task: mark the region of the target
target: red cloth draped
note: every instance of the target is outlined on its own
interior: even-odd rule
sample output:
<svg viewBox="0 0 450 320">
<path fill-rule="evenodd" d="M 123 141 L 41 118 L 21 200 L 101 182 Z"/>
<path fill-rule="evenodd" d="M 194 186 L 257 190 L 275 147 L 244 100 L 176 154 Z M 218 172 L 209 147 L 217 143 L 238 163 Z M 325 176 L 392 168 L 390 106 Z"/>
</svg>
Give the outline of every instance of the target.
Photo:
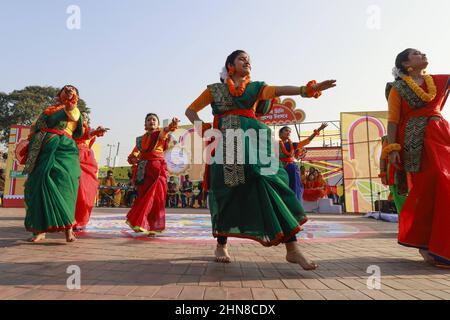
<svg viewBox="0 0 450 320">
<path fill-rule="evenodd" d="M 448 234 L 450 227 L 450 216 L 448 212 L 448 202 L 447 197 L 450 193 L 450 127 L 446 119 L 432 120 L 428 123 L 424 139 L 424 146 L 421 161 L 421 172 L 409 174 L 412 184 L 410 191 L 400 213 L 398 242 L 403 245 L 427 249 L 431 253 L 450 261 L 450 238 Z M 402 119 L 399 136 L 403 142 L 404 130 L 408 118 L 419 116 L 439 116 L 447 89 L 447 83 L 449 76 L 433 76 L 438 92 L 437 98 L 425 107 L 415 111 L 408 110 L 408 105 L 404 101 L 402 107 Z"/>
<path fill-rule="evenodd" d="M 448 213 L 448 201 L 446 197 L 450 194 L 450 127 L 446 120 L 431 121 L 428 125 L 424 140 L 424 147 L 420 172 L 411 174 L 412 182 L 412 187 L 404 204 L 400 213 L 399 234 L 399 243 L 409 246 L 428 249 L 432 253 L 444 258 L 450 261 L 450 238 L 447 236 L 450 229 L 450 216 Z"/>
<path fill-rule="evenodd" d="M 94 151 L 81 141 L 80 140 L 78 145 L 79 149 L 80 166 L 82 173 L 79 182 L 79 187 L 75 215 L 76 223 L 75 228 L 85 228 L 89 221 L 92 210 L 93 209 L 98 188 L 98 182 L 97 175 L 98 167 L 97 162 L 94 156 Z"/>
</svg>

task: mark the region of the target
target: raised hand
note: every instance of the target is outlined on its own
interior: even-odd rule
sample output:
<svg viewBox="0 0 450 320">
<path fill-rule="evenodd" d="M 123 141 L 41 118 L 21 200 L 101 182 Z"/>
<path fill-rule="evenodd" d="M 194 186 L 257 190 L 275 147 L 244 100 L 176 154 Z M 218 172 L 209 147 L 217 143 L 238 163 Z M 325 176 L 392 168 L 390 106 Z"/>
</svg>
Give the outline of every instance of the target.
<svg viewBox="0 0 450 320">
<path fill-rule="evenodd" d="M 324 129 L 328 126 L 328 123 L 325 122 L 323 123 L 322 124 L 318 129 L 318 131 L 322 131 Z"/>
<path fill-rule="evenodd" d="M 133 165 L 137 165 L 139 163 L 139 159 L 135 156 L 129 158 L 129 163 Z"/>
<path fill-rule="evenodd" d="M 325 80 L 325 81 L 315 84 L 313 88 L 317 91 L 323 91 L 332 88 L 336 86 L 336 80 Z"/>
<path fill-rule="evenodd" d="M 104 128 L 103 126 L 99 126 L 94 130 L 94 134 L 100 137 L 104 135 L 104 134 L 111 129 L 108 128 Z"/>
<path fill-rule="evenodd" d="M 166 131 L 175 131 L 178 127 L 178 123 L 181 121 L 176 117 L 174 117 L 171 122 L 165 130 Z"/>
</svg>

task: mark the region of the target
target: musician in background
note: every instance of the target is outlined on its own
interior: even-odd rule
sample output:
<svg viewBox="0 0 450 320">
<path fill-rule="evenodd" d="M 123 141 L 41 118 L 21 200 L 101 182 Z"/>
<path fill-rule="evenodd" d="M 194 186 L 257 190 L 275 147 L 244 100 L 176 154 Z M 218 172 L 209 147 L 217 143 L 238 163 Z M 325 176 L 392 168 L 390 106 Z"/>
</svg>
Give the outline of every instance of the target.
<svg viewBox="0 0 450 320">
<path fill-rule="evenodd" d="M 193 192 L 193 184 L 191 180 L 190 182 L 190 178 L 189 175 L 185 175 L 185 178 L 182 184 L 181 191 L 182 208 L 188 207 L 193 208 L 195 198 Z"/>
<path fill-rule="evenodd" d="M 111 207 L 118 207 L 120 206 L 121 198 L 121 189 L 117 188 L 117 184 L 114 177 L 113 176 L 113 171 L 108 169 L 106 178 L 103 179 L 101 184 L 102 188 L 100 193 L 101 195 L 102 203 L 105 203 L 105 198 L 106 200 L 106 206 Z"/>
<path fill-rule="evenodd" d="M 175 180 L 175 177 L 173 176 L 169 177 L 168 188 L 167 206 L 170 208 L 176 208 L 178 207 L 179 199 L 178 189 L 178 185 Z"/>
</svg>

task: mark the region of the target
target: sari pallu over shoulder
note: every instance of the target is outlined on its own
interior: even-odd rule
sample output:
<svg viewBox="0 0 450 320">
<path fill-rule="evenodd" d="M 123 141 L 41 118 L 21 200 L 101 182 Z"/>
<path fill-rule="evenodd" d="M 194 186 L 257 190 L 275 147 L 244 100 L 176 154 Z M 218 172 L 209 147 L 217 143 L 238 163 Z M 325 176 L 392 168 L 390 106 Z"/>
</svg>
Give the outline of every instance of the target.
<svg viewBox="0 0 450 320">
<path fill-rule="evenodd" d="M 53 134 L 64 134 L 63 132 L 67 125 L 67 115 L 63 109 L 59 109 L 59 110 L 50 115 L 45 113 L 45 112 L 40 115 L 36 122 L 32 127 L 30 142 L 28 148 L 28 154 L 26 163 L 23 172 L 25 174 L 29 174 L 33 171 L 40 152 L 43 146 L 48 140 L 50 136 L 47 134 L 51 133 L 46 129 L 53 129 L 58 131 L 58 133 L 54 132 Z M 74 138 L 80 137 L 84 134 L 83 125 L 83 119 L 81 115 L 80 116 L 77 127 L 73 134 Z"/>
</svg>

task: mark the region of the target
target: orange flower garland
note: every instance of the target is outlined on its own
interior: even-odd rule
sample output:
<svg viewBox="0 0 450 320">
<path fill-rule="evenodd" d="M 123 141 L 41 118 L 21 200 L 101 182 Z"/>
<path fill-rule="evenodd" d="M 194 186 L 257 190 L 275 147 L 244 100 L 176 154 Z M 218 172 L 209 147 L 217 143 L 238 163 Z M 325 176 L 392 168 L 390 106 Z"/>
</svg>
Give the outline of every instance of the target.
<svg viewBox="0 0 450 320">
<path fill-rule="evenodd" d="M 242 96 L 247 86 L 250 81 L 250 76 L 246 76 L 237 88 L 236 87 L 234 81 L 230 78 L 232 77 L 228 77 L 226 81 L 229 90 L 232 96 L 237 97 Z"/>
<path fill-rule="evenodd" d="M 294 150 L 295 152 L 292 141 L 289 139 L 288 138 L 289 148 L 290 146 L 290 151 L 288 152 L 283 141 L 281 139 L 280 142 L 280 148 L 284 154 L 288 157 L 292 157 L 294 154 Z"/>
<path fill-rule="evenodd" d="M 433 101 L 437 94 L 437 89 L 433 79 L 431 75 L 424 75 L 423 77 L 427 87 L 428 91 L 428 93 L 425 92 L 410 76 L 406 76 L 402 78 L 407 84 L 421 100 L 428 103 L 429 102 Z"/>
</svg>

